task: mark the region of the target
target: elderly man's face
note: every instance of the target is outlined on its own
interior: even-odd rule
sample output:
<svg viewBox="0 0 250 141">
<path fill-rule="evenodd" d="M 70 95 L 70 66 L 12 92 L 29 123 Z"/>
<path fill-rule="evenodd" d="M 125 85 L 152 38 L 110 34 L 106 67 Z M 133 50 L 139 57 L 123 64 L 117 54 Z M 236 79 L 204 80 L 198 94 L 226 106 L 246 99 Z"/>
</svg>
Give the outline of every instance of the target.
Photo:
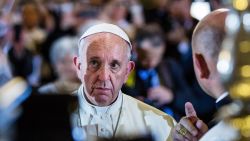
<svg viewBox="0 0 250 141">
<path fill-rule="evenodd" d="M 96 33 L 98 34 L 91 35 L 85 39 L 86 43 L 84 47 L 82 56 L 79 61 L 78 68 L 78 74 L 80 78 L 84 85 L 85 93 L 89 101 L 95 105 L 102 106 L 107 106 L 115 101 L 122 86 L 127 79 L 128 75 L 134 67 L 134 63 L 128 59 L 127 54 L 128 48 L 127 50 L 128 44 L 124 40 L 117 36 L 113 34 L 109 33 Z"/>
</svg>

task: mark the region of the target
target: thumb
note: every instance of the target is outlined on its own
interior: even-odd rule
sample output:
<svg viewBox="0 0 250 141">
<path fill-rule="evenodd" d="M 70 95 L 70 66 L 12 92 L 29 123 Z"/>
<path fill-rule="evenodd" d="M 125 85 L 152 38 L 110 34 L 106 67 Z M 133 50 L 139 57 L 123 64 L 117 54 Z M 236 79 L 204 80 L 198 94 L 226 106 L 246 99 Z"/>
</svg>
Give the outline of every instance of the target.
<svg viewBox="0 0 250 141">
<path fill-rule="evenodd" d="M 197 117 L 196 111 L 195 110 L 192 104 L 193 103 L 187 102 L 185 104 L 185 112 L 187 117 L 189 117 L 193 116 Z"/>
</svg>

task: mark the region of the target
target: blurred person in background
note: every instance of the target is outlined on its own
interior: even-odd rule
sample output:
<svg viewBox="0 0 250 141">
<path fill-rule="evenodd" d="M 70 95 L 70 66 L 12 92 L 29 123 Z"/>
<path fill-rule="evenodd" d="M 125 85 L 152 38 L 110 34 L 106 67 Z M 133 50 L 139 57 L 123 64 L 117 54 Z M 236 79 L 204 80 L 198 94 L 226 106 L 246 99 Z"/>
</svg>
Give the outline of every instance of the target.
<svg viewBox="0 0 250 141">
<path fill-rule="evenodd" d="M 45 26 L 47 30 L 47 35 L 45 39 L 45 40 L 41 46 L 41 51 L 44 61 L 43 59 L 42 77 L 41 84 L 45 84 L 52 81 L 55 81 L 56 77 L 57 77 L 53 70 L 53 66 L 50 57 L 50 53 L 52 45 L 56 40 L 64 36 L 76 36 L 78 31 L 77 32 L 77 27 L 80 23 L 77 19 L 77 14 L 75 13 L 79 4 L 77 2 L 71 1 L 65 0 L 67 1 L 47 1 L 43 3 L 40 0 L 40 5 L 44 5 L 39 9 L 42 9 L 43 13 L 46 13 Z"/>
<path fill-rule="evenodd" d="M 29 77 L 28 79 L 29 83 L 33 86 L 38 86 L 40 83 L 42 65 L 41 48 L 41 46 L 44 41 L 46 37 L 46 33 L 45 30 L 39 27 L 41 15 L 38 7 L 35 2 L 25 2 L 24 4 L 20 6 L 21 10 L 21 23 L 17 24 L 20 25 L 22 38 L 22 43 L 25 48 L 25 50 L 27 49 L 32 54 L 33 58 L 31 59 L 32 63 L 32 73 Z"/>
<path fill-rule="evenodd" d="M 171 28 L 167 33 L 167 38 L 168 50 L 166 53 L 167 56 L 171 56 L 177 59 L 185 71 L 185 76 L 189 84 L 191 85 L 196 81 L 193 68 L 191 44 L 191 38 L 193 30 L 196 25 L 198 21 L 191 16 L 190 11 L 191 4 L 192 0 L 170 0 L 172 1 L 168 1 L 167 9 L 169 13 L 170 17 L 170 24 Z"/>
<path fill-rule="evenodd" d="M 143 12 L 143 5 L 142 5 L 140 0 L 129 0 L 128 3 L 129 12 L 130 20 L 132 23 L 136 28 L 140 28 L 140 27 L 144 26 L 145 22 L 145 16 Z"/>
<path fill-rule="evenodd" d="M 0 140 L 12 140 L 14 139 L 15 131 L 14 124 L 20 113 L 21 112 L 17 110 L 20 105 L 31 93 L 31 89 L 25 80 L 20 77 L 13 77 L 9 69 L 9 65 L 7 56 L 4 53 L 1 45 L 0 50 Z"/>
<path fill-rule="evenodd" d="M 22 6 L 22 20 L 23 18 L 22 24 L 21 22 L 23 28 L 24 34 L 24 44 L 28 50 L 29 49 L 34 55 L 40 54 L 41 43 L 42 44 L 46 37 L 46 35 L 45 31 L 41 28 L 39 26 L 40 21 L 40 16 L 41 16 L 39 12 L 40 12 L 38 8 L 35 3 L 27 3 Z"/>
<path fill-rule="evenodd" d="M 138 0 L 128 0 L 130 1 L 122 0 L 111 0 L 110 2 L 105 5 L 104 6 L 103 13 L 100 17 L 101 20 L 104 21 L 115 24 L 122 28 L 128 34 L 130 38 L 133 38 L 135 33 L 135 28 L 137 27 L 141 27 L 144 23 L 144 18 L 142 6 L 140 4 Z M 131 21 L 128 20 L 128 14 L 131 14 Z"/>
<path fill-rule="evenodd" d="M 177 62 L 170 58 L 166 59 L 163 58 L 164 53 L 166 46 L 164 40 L 164 35 L 160 27 L 156 24 L 145 25 L 143 28 L 137 30 L 135 41 L 136 53 L 137 55 L 136 66 L 128 78 L 128 80 L 123 88 L 123 91 L 128 94 L 153 106 L 154 106 L 175 117 L 175 119 L 179 119 L 182 115 L 180 111 L 183 111 L 183 106 L 185 102 L 188 98 L 191 93 L 188 86 L 183 78 L 182 70 L 181 69 Z"/>
<path fill-rule="evenodd" d="M 102 3 L 94 4 L 90 2 L 90 3 L 79 2 L 75 7 L 75 12 L 76 18 L 77 36 L 79 36 L 80 37 L 82 33 L 84 33 L 88 28 L 94 24 L 101 23 L 101 18 L 100 18 L 103 13 L 102 14 L 103 10 Z"/>
<path fill-rule="evenodd" d="M 70 94 L 74 91 L 77 90 L 80 85 L 80 80 L 78 79 L 73 61 L 73 57 L 78 54 L 77 53 L 77 42 L 76 38 L 68 36 L 66 36 L 60 38 L 54 42 L 51 49 L 50 54 L 51 61 L 54 69 L 52 69 L 56 72 L 57 76 L 57 77 L 56 81 L 46 84 L 40 87 L 38 91 L 41 93 L 45 93 L 50 94 L 50 93 L 57 94 Z"/>
<path fill-rule="evenodd" d="M 140 0 L 143 6 L 143 11 L 145 19 L 145 23 L 150 24 L 156 23 L 159 24 L 164 31 L 165 33 L 169 31 L 171 27 L 170 25 L 170 21 L 169 14 L 166 7 L 167 7 L 168 3 L 169 0 L 156 0 L 152 1 L 144 0 Z"/>
<path fill-rule="evenodd" d="M 22 77 L 13 76 L 10 67 L 10 63 L 8 59 L 8 55 L 9 43 L 10 26 L 1 16 L 0 29 L 0 140 L 14 140 L 15 131 L 13 126 L 20 113 L 17 109 L 20 104 L 30 95 L 31 91 L 31 89 L 24 79 L 20 78 Z"/>
<path fill-rule="evenodd" d="M 8 53 L 8 57 L 10 64 L 11 69 L 13 76 L 20 76 L 27 80 L 31 85 L 32 83 L 30 80 L 32 76 L 33 70 L 34 72 L 33 63 L 33 56 L 32 52 L 25 47 L 24 38 L 24 32 L 22 27 L 18 25 L 15 25 L 12 30 L 13 32 L 11 48 Z"/>
</svg>

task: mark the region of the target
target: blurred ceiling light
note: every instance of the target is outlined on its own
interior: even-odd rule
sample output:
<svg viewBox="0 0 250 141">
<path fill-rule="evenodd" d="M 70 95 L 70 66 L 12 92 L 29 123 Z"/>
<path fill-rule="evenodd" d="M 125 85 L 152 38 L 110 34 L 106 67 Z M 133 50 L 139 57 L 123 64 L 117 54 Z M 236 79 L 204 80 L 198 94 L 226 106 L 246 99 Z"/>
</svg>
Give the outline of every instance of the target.
<svg viewBox="0 0 250 141">
<path fill-rule="evenodd" d="M 209 2 L 207 2 L 200 0 L 198 0 L 193 2 L 192 1 L 190 13 L 192 17 L 197 18 L 195 19 L 200 20 L 204 17 L 211 12 L 211 10 Z"/>
<path fill-rule="evenodd" d="M 238 10 L 241 11 L 246 10 L 246 9 L 248 6 L 248 0 L 233 0 L 233 7 Z"/>
</svg>

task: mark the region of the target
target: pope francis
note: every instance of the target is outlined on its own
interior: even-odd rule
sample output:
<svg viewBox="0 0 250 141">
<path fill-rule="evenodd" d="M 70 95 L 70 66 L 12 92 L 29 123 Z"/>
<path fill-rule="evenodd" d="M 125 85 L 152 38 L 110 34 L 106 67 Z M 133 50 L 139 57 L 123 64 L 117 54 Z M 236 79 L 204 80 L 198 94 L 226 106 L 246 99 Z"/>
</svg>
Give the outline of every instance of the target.
<svg viewBox="0 0 250 141">
<path fill-rule="evenodd" d="M 79 53 L 74 59 L 74 63 L 76 67 L 78 76 L 82 83 L 77 93 L 79 98 L 78 125 L 82 128 L 87 140 L 89 140 L 94 137 L 101 138 L 109 138 L 124 137 L 127 139 L 132 139 L 139 136 L 143 136 L 149 134 L 153 136 L 154 140 L 159 141 L 172 141 L 171 132 L 176 123 L 173 118 L 160 111 L 121 92 L 121 87 L 126 81 L 129 74 L 135 66 L 134 62 L 130 60 L 132 46 L 126 33 L 116 25 L 104 23 L 99 23 L 101 24 L 94 25 L 87 29 L 80 38 L 78 43 Z"/>
</svg>

